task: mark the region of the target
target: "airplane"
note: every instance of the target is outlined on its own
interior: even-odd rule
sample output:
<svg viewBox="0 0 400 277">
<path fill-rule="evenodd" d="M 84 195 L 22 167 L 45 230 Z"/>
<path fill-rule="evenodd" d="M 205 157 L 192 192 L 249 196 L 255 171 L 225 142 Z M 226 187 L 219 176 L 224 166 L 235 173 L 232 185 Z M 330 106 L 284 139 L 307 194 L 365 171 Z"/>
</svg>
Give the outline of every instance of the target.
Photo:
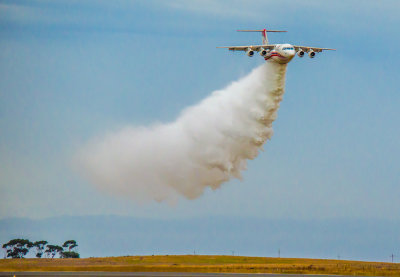
<svg viewBox="0 0 400 277">
<path fill-rule="evenodd" d="M 286 44 L 269 44 L 267 32 L 286 32 L 288 31 L 272 30 L 263 29 L 261 30 L 236 30 L 239 32 L 261 32 L 262 36 L 262 45 L 238 46 L 228 46 L 216 47 L 219 48 L 227 48 L 233 51 L 246 51 L 246 56 L 252 57 L 256 50 L 266 61 L 270 60 L 282 64 L 286 64 L 292 60 L 296 53 L 299 57 L 303 57 L 307 51 L 309 58 L 314 58 L 317 52 L 321 52 L 325 50 L 336 50 L 336 49 L 302 46 L 298 46 L 285 43 Z"/>
</svg>

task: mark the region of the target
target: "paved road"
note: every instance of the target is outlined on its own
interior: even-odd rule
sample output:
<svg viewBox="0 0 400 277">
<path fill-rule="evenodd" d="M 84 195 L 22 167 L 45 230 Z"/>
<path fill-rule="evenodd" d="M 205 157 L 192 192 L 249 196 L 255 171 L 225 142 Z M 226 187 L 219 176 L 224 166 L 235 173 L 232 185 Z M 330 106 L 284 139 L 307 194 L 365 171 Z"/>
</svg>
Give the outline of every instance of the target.
<svg viewBox="0 0 400 277">
<path fill-rule="evenodd" d="M 326 277 L 337 277 L 337 275 L 313 275 L 291 274 L 254 274 L 242 273 L 244 274 L 236 273 L 184 273 L 162 272 L 14 272 L 0 272 L 0 276 L 14 277 L 29 277 L 33 276 L 56 277 L 91 277 L 95 276 L 102 277 L 164 277 L 299 277 L 306 276 L 319 277 L 317 276 Z M 359 276 L 350 276 L 353 277 L 361 277 Z"/>
</svg>

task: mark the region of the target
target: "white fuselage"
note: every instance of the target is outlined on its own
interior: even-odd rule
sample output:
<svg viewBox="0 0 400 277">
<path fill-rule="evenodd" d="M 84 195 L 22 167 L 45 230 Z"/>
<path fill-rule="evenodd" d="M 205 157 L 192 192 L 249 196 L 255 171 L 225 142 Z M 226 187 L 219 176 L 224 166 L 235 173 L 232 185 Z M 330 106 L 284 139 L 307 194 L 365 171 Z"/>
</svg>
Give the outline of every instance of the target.
<svg viewBox="0 0 400 277">
<path fill-rule="evenodd" d="M 237 30 L 240 32 L 260 32 L 262 36 L 262 45 L 229 46 L 225 46 L 219 47 L 216 48 L 227 48 L 231 51 L 245 51 L 246 55 L 250 57 L 254 56 L 255 52 L 258 52 L 265 60 L 269 62 L 273 62 L 281 64 L 286 64 L 290 62 L 296 54 L 301 58 L 307 53 L 310 58 L 314 58 L 316 54 L 326 50 L 337 50 L 330 48 L 324 48 L 304 46 L 292 45 L 287 43 L 283 44 L 270 44 L 268 40 L 267 33 L 270 32 L 285 32 L 287 31 L 260 29 L 258 30 Z"/>
<path fill-rule="evenodd" d="M 290 44 L 276 44 L 275 48 L 268 52 L 264 57 L 266 61 L 271 61 L 276 62 L 281 64 L 285 64 L 291 61 L 295 55 L 296 53 L 295 48 Z"/>
</svg>

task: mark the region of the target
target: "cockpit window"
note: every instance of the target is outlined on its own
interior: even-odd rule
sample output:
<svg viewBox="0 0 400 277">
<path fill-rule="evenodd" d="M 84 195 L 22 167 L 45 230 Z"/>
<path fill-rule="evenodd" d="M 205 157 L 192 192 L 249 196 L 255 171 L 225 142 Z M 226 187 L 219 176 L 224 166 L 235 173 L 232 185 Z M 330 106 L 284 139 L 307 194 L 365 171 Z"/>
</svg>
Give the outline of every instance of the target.
<svg viewBox="0 0 400 277">
<path fill-rule="evenodd" d="M 292 47 L 284 47 L 283 50 L 294 50 L 294 48 Z"/>
</svg>

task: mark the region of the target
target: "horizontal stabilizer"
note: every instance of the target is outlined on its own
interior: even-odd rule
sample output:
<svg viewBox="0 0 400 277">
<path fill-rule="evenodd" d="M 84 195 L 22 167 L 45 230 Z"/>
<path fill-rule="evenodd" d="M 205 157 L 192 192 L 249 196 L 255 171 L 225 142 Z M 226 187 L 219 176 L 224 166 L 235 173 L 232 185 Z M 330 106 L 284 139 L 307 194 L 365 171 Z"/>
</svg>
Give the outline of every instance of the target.
<svg viewBox="0 0 400 277">
<path fill-rule="evenodd" d="M 262 30 L 236 30 L 239 32 L 261 32 L 262 34 L 262 43 L 264 44 L 268 44 L 267 32 L 286 32 L 288 31 L 274 30 L 260 29 Z"/>
<path fill-rule="evenodd" d="M 278 30 L 269 30 L 264 29 L 260 30 L 236 30 L 239 32 L 265 32 L 263 31 L 270 32 L 286 32 L 288 31 Z"/>
</svg>

